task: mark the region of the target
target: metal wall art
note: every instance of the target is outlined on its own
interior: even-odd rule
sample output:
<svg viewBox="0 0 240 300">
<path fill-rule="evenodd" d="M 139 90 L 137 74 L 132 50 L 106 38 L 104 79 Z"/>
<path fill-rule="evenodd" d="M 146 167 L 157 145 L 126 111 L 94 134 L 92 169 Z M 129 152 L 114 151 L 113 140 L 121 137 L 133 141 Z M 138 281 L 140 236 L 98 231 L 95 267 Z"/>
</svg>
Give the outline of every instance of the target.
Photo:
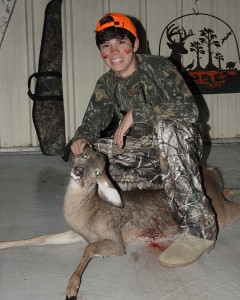
<svg viewBox="0 0 240 300">
<path fill-rule="evenodd" d="M 195 12 L 191 14 L 187 14 L 175 19 L 168 24 L 163 31 L 159 43 L 159 55 L 161 55 L 162 42 L 164 39 L 170 52 L 169 59 L 174 63 L 188 83 L 191 89 L 194 94 L 236 93 L 240 92 L 240 74 L 239 67 L 240 60 L 239 49 L 237 39 L 233 30 L 226 22 L 219 18 L 209 14 Z M 185 24 L 195 24 L 194 28 L 188 28 Z M 191 22 L 187 22 L 186 18 L 192 18 Z M 196 17 L 196 22 L 193 21 Z"/>
</svg>

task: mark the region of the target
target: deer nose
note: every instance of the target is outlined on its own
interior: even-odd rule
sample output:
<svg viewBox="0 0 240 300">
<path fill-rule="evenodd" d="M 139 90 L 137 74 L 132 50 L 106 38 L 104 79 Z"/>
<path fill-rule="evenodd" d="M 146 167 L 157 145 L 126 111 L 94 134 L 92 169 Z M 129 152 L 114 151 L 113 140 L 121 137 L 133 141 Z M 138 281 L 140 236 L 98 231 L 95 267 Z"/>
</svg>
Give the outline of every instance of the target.
<svg viewBox="0 0 240 300">
<path fill-rule="evenodd" d="M 77 166 L 76 165 L 73 169 L 73 172 L 75 176 L 79 176 L 78 177 L 83 175 L 84 171 L 81 167 Z"/>
</svg>

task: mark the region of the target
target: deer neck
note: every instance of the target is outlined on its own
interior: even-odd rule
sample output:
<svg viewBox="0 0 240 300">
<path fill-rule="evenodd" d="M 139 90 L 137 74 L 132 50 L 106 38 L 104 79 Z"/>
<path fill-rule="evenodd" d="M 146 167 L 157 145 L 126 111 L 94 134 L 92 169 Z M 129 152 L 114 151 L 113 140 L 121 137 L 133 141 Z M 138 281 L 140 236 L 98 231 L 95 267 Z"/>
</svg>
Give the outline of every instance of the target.
<svg viewBox="0 0 240 300">
<path fill-rule="evenodd" d="M 79 206 L 86 205 L 87 202 L 88 207 L 92 199 L 94 199 L 94 195 L 96 194 L 96 185 L 82 186 L 77 182 L 73 180 L 70 180 L 70 181 L 67 188 L 64 201 L 64 207 L 68 206 L 74 209 L 77 207 L 81 207 Z"/>
<path fill-rule="evenodd" d="M 65 220 L 75 231 L 79 231 L 79 226 L 82 227 L 86 220 L 89 216 L 84 212 L 89 211 L 95 208 L 96 194 L 96 186 L 95 185 L 83 187 L 73 180 L 70 180 L 70 183 L 68 184 L 64 200 L 64 205 L 63 207 Z"/>
</svg>

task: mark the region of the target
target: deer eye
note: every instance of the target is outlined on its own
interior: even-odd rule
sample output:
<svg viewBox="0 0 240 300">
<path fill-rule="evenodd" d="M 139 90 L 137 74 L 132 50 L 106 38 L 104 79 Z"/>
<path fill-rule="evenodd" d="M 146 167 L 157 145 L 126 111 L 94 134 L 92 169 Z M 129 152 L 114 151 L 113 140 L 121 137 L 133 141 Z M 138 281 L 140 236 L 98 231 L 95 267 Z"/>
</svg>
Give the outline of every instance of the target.
<svg viewBox="0 0 240 300">
<path fill-rule="evenodd" d="M 95 171 L 96 178 L 97 177 L 98 177 L 102 174 L 98 171 Z"/>
<path fill-rule="evenodd" d="M 82 153 L 82 158 L 85 159 L 89 158 L 88 157 L 88 156 L 85 152 L 83 155 Z"/>
</svg>

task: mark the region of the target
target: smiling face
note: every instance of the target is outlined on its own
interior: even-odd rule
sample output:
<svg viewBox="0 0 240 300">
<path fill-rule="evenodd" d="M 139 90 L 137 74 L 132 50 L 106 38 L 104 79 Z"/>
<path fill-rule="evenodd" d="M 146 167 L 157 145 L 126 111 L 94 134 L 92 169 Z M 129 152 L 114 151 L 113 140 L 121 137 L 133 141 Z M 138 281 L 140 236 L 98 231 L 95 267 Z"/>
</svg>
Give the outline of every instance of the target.
<svg viewBox="0 0 240 300">
<path fill-rule="evenodd" d="M 126 38 L 118 39 L 115 38 L 105 42 L 99 46 L 100 53 L 104 61 L 108 66 L 111 69 L 115 72 L 117 76 L 125 78 L 133 73 L 136 69 L 136 58 L 135 54 L 138 48 L 140 40 L 136 39 L 133 46 L 128 37 L 124 37 Z"/>
</svg>

